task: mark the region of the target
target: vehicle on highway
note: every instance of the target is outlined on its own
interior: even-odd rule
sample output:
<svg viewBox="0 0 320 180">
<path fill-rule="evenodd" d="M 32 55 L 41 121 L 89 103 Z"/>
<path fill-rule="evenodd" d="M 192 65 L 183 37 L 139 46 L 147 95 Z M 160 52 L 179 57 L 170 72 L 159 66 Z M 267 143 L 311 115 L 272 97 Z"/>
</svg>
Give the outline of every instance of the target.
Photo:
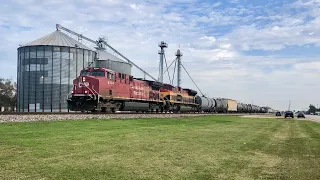
<svg viewBox="0 0 320 180">
<path fill-rule="evenodd" d="M 285 118 L 290 117 L 294 118 L 294 113 L 291 111 L 286 111 L 285 114 Z"/>
<path fill-rule="evenodd" d="M 305 117 L 304 113 L 300 112 L 297 114 L 297 118 L 305 118 Z"/>
<path fill-rule="evenodd" d="M 281 112 L 277 111 L 279 112 L 276 112 L 276 116 L 281 116 Z"/>
</svg>

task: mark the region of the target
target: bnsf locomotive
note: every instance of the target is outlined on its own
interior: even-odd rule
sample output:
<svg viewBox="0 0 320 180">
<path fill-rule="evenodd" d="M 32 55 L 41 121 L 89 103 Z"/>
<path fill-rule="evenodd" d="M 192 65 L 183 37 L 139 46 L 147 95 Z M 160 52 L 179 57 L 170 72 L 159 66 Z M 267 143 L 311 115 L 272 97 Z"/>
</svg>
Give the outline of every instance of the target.
<svg viewBox="0 0 320 180">
<path fill-rule="evenodd" d="M 154 81 L 145 80 L 133 77 L 133 76 L 113 71 L 109 69 L 88 67 L 84 69 L 80 72 L 80 76 L 73 81 L 73 89 L 68 97 L 68 108 L 72 111 L 89 111 L 93 112 L 97 111 L 106 112 L 126 111 L 147 112 L 217 112 L 222 113 L 231 112 L 252 113 L 250 112 L 265 113 L 268 109 L 261 107 L 239 103 L 233 100 L 223 99 L 216 99 L 198 96 L 196 91 L 179 87 L 175 87 L 169 84 L 164 84 Z"/>
</svg>

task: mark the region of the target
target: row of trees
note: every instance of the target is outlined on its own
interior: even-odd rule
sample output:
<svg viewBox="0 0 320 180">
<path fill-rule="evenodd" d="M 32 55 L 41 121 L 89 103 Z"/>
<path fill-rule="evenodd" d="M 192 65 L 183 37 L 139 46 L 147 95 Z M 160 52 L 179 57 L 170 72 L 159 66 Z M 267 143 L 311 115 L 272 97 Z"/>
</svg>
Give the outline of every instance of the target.
<svg viewBox="0 0 320 180">
<path fill-rule="evenodd" d="M 0 107 L 4 107 L 6 108 L 11 107 L 9 108 L 13 109 L 16 107 L 17 99 L 17 87 L 16 83 L 8 79 L 0 78 Z"/>
</svg>

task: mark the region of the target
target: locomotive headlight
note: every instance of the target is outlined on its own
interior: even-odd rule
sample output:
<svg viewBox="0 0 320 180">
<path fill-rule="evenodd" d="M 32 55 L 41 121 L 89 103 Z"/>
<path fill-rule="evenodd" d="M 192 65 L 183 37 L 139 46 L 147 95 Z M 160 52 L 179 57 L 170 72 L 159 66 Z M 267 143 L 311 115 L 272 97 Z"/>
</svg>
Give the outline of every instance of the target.
<svg viewBox="0 0 320 180">
<path fill-rule="evenodd" d="M 85 77 L 82 77 L 82 81 L 84 82 L 85 81 Z"/>
<path fill-rule="evenodd" d="M 88 92 L 88 91 L 84 91 L 86 95 Z"/>
<path fill-rule="evenodd" d="M 84 84 L 87 88 L 89 86 L 89 82 L 84 82 Z"/>
</svg>

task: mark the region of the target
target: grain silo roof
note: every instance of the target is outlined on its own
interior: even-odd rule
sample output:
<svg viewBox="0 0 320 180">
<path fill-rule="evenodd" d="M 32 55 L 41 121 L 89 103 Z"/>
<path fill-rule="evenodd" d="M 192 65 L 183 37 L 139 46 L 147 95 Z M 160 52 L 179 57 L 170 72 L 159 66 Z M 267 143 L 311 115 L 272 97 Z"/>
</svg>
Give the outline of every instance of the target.
<svg viewBox="0 0 320 180">
<path fill-rule="evenodd" d="M 56 30 L 56 31 L 43 37 L 42 37 L 31 42 L 23 45 L 24 46 L 37 46 L 41 45 L 56 46 L 62 46 L 69 47 L 80 48 L 89 50 L 93 50 L 74 39 L 59 30 Z"/>
<path fill-rule="evenodd" d="M 98 53 L 99 59 L 97 60 L 109 60 L 121 62 L 125 63 L 129 63 L 115 56 L 104 50 L 99 50 L 99 49 L 95 51 Z"/>
</svg>

